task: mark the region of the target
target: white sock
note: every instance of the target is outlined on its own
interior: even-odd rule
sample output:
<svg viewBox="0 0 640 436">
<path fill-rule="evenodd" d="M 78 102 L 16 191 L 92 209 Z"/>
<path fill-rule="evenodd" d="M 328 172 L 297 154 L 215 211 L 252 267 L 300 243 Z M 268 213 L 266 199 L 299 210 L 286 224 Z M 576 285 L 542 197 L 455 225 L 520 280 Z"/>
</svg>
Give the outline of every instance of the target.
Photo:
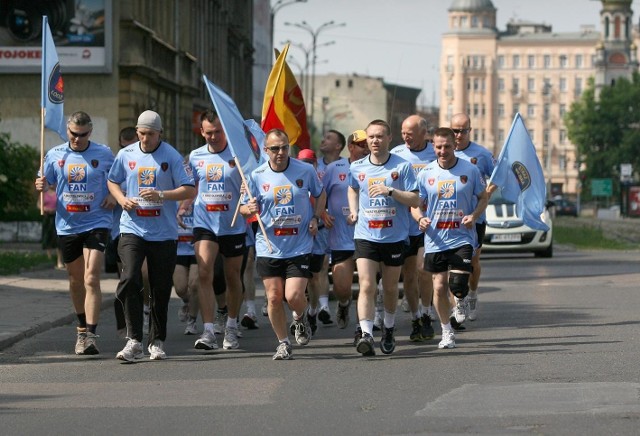
<svg viewBox="0 0 640 436">
<path fill-rule="evenodd" d="M 370 335 L 372 335 L 373 329 L 373 321 L 371 320 L 360 320 L 359 322 L 362 330 L 363 334 L 366 333 Z"/>
<path fill-rule="evenodd" d="M 328 309 L 329 303 L 328 295 L 324 295 L 319 297 L 319 304 L 321 308 L 323 307 L 327 307 Z"/>
<path fill-rule="evenodd" d="M 309 306 L 308 309 L 308 314 L 309 316 L 313 316 L 317 314 L 318 310 L 318 308 L 317 307 L 313 307 Z"/>
<path fill-rule="evenodd" d="M 416 311 L 418 312 L 413 312 L 412 315 L 412 319 L 417 319 L 421 318 L 421 314 L 420 311 Z"/>
<path fill-rule="evenodd" d="M 227 318 L 226 327 L 229 328 L 233 328 L 237 329 L 237 318 L 233 317 L 229 317 Z"/>
<path fill-rule="evenodd" d="M 441 323 L 441 327 L 443 334 L 446 331 L 451 331 L 452 329 L 451 325 L 450 323 L 444 324 Z"/>
<path fill-rule="evenodd" d="M 214 324 L 212 323 L 204 323 L 204 330 L 207 331 L 213 332 Z"/>
<path fill-rule="evenodd" d="M 385 310 L 384 313 L 384 324 L 385 328 L 393 328 L 395 324 L 395 313 L 390 313 Z"/>
<path fill-rule="evenodd" d="M 279 340 L 279 343 L 285 343 L 291 345 L 291 343 L 288 337 L 287 335 L 287 337 L 281 340 Z"/>
<path fill-rule="evenodd" d="M 255 302 L 254 300 L 248 300 L 247 299 L 246 304 L 247 313 L 251 314 L 255 314 L 256 313 Z"/>
</svg>

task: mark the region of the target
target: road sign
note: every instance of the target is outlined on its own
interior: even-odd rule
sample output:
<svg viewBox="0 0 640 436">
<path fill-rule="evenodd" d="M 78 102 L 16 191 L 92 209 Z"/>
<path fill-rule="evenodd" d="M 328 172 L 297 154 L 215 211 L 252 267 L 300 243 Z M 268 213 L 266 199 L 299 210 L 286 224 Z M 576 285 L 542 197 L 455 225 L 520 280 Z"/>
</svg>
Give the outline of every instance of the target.
<svg viewBox="0 0 640 436">
<path fill-rule="evenodd" d="M 605 178 L 601 179 L 591 179 L 591 192 L 592 196 L 597 197 L 611 197 L 613 192 L 613 186 L 611 178 Z"/>
</svg>

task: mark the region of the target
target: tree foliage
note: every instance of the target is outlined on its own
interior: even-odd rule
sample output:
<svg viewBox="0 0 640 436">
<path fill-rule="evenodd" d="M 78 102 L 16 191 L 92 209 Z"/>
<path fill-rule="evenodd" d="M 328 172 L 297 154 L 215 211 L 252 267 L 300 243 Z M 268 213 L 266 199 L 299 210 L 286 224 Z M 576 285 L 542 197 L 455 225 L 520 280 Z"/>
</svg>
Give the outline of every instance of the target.
<svg viewBox="0 0 640 436">
<path fill-rule="evenodd" d="M 579 160 L 585 164 L 584 176 L 587 182 L 582 191 L 588 194 L 589 181 L 594 178 L 613 178 L 616 189 L 619 179 L 620 163 L 632 163 L 634 170 L 640 169 L 640 74 L 634 73 L 632 80 L 617 79 L 614 85 L 602 88 L 598 99 L 595 98 L 594 81 L 590 80 L 589 86 L 580 99 L 572 104 L 571 109 L 567 114 L 565 120 L 568 130 L 568 136 L 571 142 L 576 144 Z"/>
<path fill-rule="evenodd" d="M 11 141 L 10 134 L 0 131 L 0 220 L 26 220 L 38 215 L 36 205 L 37 199 L 33 183 L 39 168 L 39 155 L 36 149 L 30 146 Z"/>
</svg>

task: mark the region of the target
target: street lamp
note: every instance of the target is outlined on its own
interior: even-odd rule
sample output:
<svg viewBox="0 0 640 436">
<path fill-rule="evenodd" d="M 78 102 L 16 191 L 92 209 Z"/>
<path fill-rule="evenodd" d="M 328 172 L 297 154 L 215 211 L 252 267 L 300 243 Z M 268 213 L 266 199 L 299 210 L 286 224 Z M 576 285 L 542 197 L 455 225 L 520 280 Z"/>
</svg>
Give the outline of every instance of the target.
<svg viewBox="0 0 640 436">
<path fill-rule="evenodd" d="M 308 0 L 277 0 L 270 8 L 270 25 L 271 27 L 270 32 L 271 52 L 270 57 L 271 61 L 271 65 L 273 65 L 273 61 L 274 37 L 274 32 L 275 16 L 278 11 L 283 8 L 290 5 L 297 3 L 306 3 Z"/>
<path fill-rule="evenodd" d="M 305 54 L 304 73 L 301 82 L 302 89 L 304 90 L 304 97 L 305 103 L 309 104 L 309 67 L 311 64 L 312 47 L 307 47 L 303 44 L 294 42 L 290 40 L 281 42 L 284 44 L 288 44 L 301 50 Z M 317 45 L 316 48 L 327 46 L 335 44 L 335 41 L 330 41 Z M 315 64 L 321 63 L 323 62 L 316 61 Z"/>
<path fill-rule="evenodd" d="M 316 78 L 315 69 L 317 61 L 317 47 L 318 49 L 317 38 L 321 32 L 331 28 L 342 27 L 346 26 L 346 23 L 336 23 L 332 20 L 324 23 L 315 29 L 305 21 L 298 23 L 285 22 L 283 25 L 297 27 L 309 33 L 312 38 L 312 56 L 311 60 L 312 72 L 311 95 L 310 102 L 310 118 L 313 122 L 315 90 L 315 80 Z"/>
</svg>

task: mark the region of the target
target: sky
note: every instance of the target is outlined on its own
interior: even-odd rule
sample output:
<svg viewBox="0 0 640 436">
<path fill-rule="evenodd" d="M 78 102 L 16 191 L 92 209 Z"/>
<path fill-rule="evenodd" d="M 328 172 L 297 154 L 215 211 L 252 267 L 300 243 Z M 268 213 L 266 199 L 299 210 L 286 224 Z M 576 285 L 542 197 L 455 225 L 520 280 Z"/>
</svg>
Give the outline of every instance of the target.
<svg viewBox="0 0 640 436">
<path fill-rule="evenodd" d="M 344 27 L 326 28 L 317 35 L 317 46 L 334 41 L 336 43 L 317 48 L 316 74 L 336 73 L 341 74 L 357 74 L 383 78 L 386 82 L 423 89 L 418 101 L 418 106 L 437 105 L 439 81 L 438 70 L 440 59 L 441 35 L 448 30 L 448 9 L 454 0 L 307 0 L 307 3 L 294 3 L 281 8 L 275 15 L 274 45 L 280 48 L 287 39 L 311 48 L 311 34 L 294 26 L 286 26 L 284 22 L 299 23 L 306 21 L 313 30 L 328 22 L 345 23 Z M 593 25 L 600 31 L 600 12 L 602 5 L 600 0 L 491 0 L 497 10 L 498 30 L 505 30 L 507 22 L 512 19 L 540 22 L 551 25 L 555 32 L 575 32 L 580 30 L 581 25 Z M 289 51 L 288 59 L 294 73 L 298 74 L 300 68 L 295 64 L 305 65 L 305 53 L 293 45 Z M 633 0 L 634 23 L 638 23 L 640 0 Z M 277 0 L 271 0 L 273 6 Z"/>
</svg>

